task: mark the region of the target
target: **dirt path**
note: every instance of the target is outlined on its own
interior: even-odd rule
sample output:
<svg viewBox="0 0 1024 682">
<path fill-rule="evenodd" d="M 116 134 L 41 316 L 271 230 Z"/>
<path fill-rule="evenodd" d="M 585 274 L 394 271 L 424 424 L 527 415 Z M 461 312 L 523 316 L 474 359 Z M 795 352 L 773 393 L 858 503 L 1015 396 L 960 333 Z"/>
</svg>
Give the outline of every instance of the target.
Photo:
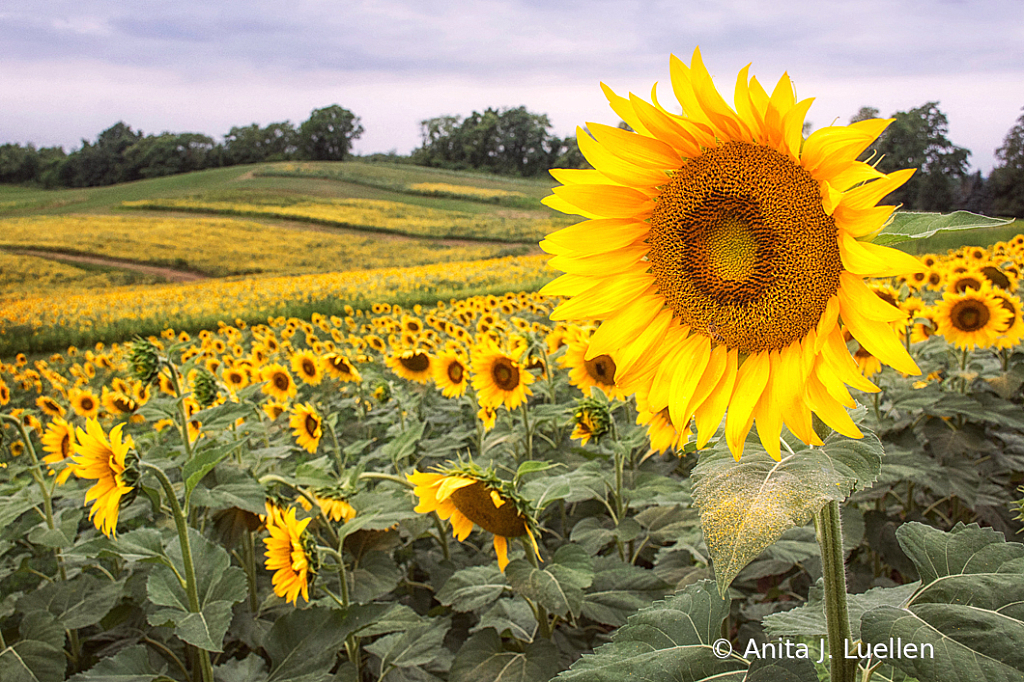
<svg viewBox="0 0 1024 682">
<path fill-rule="evenodd" d="M 141 263 L 135 261 L 74 253 L 55 251 L 31 249 L 3 248 L 4 252 L 17 255 L 24 255 L 59 261 L 96 265 L 134 271 L 145 274 L 159 277 L 171 282 L 187 282 L 208 279 L 206 275 L 159 266 Z"/>
</svg>

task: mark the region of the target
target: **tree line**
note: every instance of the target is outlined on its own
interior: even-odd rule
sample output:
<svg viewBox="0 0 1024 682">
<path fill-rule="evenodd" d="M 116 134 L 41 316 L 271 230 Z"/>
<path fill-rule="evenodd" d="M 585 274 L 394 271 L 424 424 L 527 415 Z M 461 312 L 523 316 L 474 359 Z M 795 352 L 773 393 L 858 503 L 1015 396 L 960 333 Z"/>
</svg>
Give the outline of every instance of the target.
<svg viewBox="0 0 1024 682">
<path fill-rule="evenodd" d="M 25 146 L 10 144 L 0 145 L 0 183 L 34 183 L 49 187 L 86 187 L 107 185 L 224 166 L 282 160 L 344 160 L 350 153 L 352 142 L 364 132 L 359 117 L 338 104 L 313 110 L 308 119 L 297 127 L 289 121 L 272 123 L 263 128 L 256 124 L 232 128 L 220 143 L 201 133 L 164 133 L 157 135 L 146 135 L 121 121 L 101 132 L 93 143 L 83 139 L 81 148 L 68 154 L 59 146 L 36 149 L 31 143 Z"/>
<path fill-rule="evenodd" d="M 309 119 L 297 127 L 288 121 L 262 126 L 233 127 L 220 143 L 199 133 L 144 135 L 121 122 L 102 132 L 94 143 L 83 140 L 82 148 L 67 154 L 60 148 L 41 148 L 12 144 L 0 145 L 0 183 L 35 183 L 50 187 L 76 187 L 95 186 L 230 165 L 286 160 L 344 160 L 350 156 L 352 142 L 364 132 L 359 117 L 337 105 L 314 110 Z M 948 120 L 935 101 L 891 115 L 894 121 L 861 158 L 885 172 L 911 167 L 919 170 L 906 184 L 883 200 L 910 210 L 947 212 L 961 209 L 992 215 L 1024 216 L 1024 113 L 1020 116 L 996 151 L 997 165 L 987 178 L 968 171 L 969 150 L 953 144 L 948 137 Z M 445 115 L 420 121 L 421 145 L 408 156 L 390 154 L 367 157 L 455 170 L 474 170 L 521 177 L 538 177 L 552 168 L 589 168 L 573 136 L 561 137 L 552 133 L 549 117 L 521 106 L 472 112 L 469 116 Z M 850 122 L 879 117 L 877 108 L 863 106 Z"/>
</svg>

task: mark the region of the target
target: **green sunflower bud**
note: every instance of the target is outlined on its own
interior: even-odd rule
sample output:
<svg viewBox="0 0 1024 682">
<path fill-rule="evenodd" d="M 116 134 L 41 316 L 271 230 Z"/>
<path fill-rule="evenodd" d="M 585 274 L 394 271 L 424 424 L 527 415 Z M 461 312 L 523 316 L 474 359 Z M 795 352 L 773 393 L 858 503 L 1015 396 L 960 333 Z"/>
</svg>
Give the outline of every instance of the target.
<svg viewBox="0 0 1024 682">
<path fill-rule="evenodd" d="M 145 339 L 137 338 L 130 345 L 128 362 L 133 376 L 144 384 L 149 384 L 156 378 L 160 367 L 160 356 L 159 351 L 153 343 Z"/>
<path fill-rule="evenodd" d="M 607 403 L 597 399 L 588 397 L 577 400 L 577 405 L 573 412 L 574 430 L 571 437 L 580 440 L 585 445 L 590 438 L 597 439 L 609 432 L 612 424 L 612 417 Z"/>
<path fill-rule="evenodd" d="M 381 404 L 387 403 L 391 397 L 391 390 L 390 386 L 387 382 L 381 381 L 376 386 L 373 391 L 373 397 Z"/>
<path fill-rule="evenodd" d="M 196 374 L 193 381 L 194 395 L 197 402 L 204 408 L 212 405 L 216 400 L 219 394 L 219 389 L 216 378 L 212 373 L 205 369 L 200 368 L 196 370 Z"/>
<path fill-rule="evenodd" d="M 131 504 L 136 498 L 139 492 L 142 473 L 140 462 L 140 458 L 136 450 L 130 449 L 125 457 L 125 470 L 121 475 L 123 480 L 126 485 L 131 487 L 131 491 L 123 495 L 120 500 L 119 507 L 124 508 Z"/>
</svg>

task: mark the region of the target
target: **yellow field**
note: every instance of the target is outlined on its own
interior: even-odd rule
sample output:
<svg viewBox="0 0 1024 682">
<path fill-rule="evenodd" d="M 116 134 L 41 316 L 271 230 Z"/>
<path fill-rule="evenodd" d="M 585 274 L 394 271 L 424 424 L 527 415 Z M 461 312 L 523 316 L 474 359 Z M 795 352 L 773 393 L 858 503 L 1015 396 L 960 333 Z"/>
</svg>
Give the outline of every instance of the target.
<svg viewBox="0 0 1024 682">
<path fill-rule="evenodd" d="M 398 202 L 370 199 L 336 199 L 290 203 L 257 203 L 205 200 L 197 198 L 182 199 L 158 199 L 122 202 L 122 207 L 147 209 L 189 211 L 296 219 L 319 223 L 423 237 L 475 239 L 515 242 L 538 242 L 549 233 L 572 223 L 573 219 L 553 218 L 533 218 L 520 212 L 507 216 L 496 213 L 474 213 L 430 208 Z"/>
<path fill-rule="evenodd" d="M 286 277 L 260 277 L 144 287 L 121 287 L 57 298 L 45 294 L 6 302 L 0 312 L 0 341 L 16 336 L 26 348 L 38 336 L 59 328 L 66 335 L 112 328 L 130 330 L 139 329 L 147 322 L 183 326 L 203 320 L 232 319 L 240 315 L 266 314 L 305 305 L 326 305 L 340 301 L 356 305 L 410 294 L 468 290 L 502 285 L 512 289 L 554 275 L 546 267 L 547 255 L 438 264 L 404 268 L 389 268 Z"/>
<path fill-rule="evenodd" d="M 247 221 L 224 218 L 189 218 L 134 216 L 72 215 L 0 219 L 0 246 L 58 249 L 185 268 L 214 276 L 226 276 L 257 273 L 292 274 L 399 266 L 494 257 L 505 247 L 491 245 L 453 246 L 411 240 L 391 241 L 384 244 L 377 238 L 278 228 Z"/>
<path fill-rule="evenodd" d="M 128 284 L 146 278 L 132 273 L 110 272 L 86 269 L 48 259 L 25 255 L 11 254 L 0 252 L 0 300 L 19 298 L 44 291 L 51 296 L 61 296 L 69 291 L 79 292 L 84 289 L 97 289 Z"/>
<path fill-rule="evenodd" d="M 483 188 L 464 185 L 457 185 L 446 183 L 421 182 L 407 185 L 409 191 L 430 196 L 438 196 L 468 199 L 482 201 L 493 201 L 503 198 L 526 198 L 524 194 L 520 192 Z"/>
</svg>

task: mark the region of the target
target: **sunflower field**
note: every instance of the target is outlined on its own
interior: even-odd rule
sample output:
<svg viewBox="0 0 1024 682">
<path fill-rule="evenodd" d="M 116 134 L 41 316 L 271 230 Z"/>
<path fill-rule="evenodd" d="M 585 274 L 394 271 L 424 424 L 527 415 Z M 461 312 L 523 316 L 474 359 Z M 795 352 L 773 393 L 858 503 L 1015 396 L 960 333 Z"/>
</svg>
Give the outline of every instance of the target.
<svg viewBox="0 0 1024 682">
<path fill-rule="evenodd" d="M 891 245 L 1008 222 L 969 214 L 908 214 L 878 202 L 909 173 L 883 173 L 857 158 L 886 125 L 873 120 L 800 136 L 807 103 L 796 102 L 786 76 L 771 95 L 741 71 L 735 111 L 721 101 L 696 51 L 689 66 L 672 58 L 672 86 L 687 116 L 606 90 L 611 105 L 635 132 L 593 124 L 581 147 L 595 170 L 555 171 L 561 184 L 544 203 L 586 220 L 547 235 L 539 246 L 550 255 L 489 261 L 337 275 L 331 287 L 304 293 L 302 277 L 264 292 L 261 305 L 308 294 L 309 313 L 242 318 L 254 281 L 203 304 L 207 282 L 166 288 L 165 300 L 120 292 L 115 316 L 146 300 L 147 324 L 190 304 L 221 315 L 204 329 L 163 328 L 54 350 L 52 330 L 77 319 L 88 328 L 88 307 L 22 313 L 7 328 L 0 371 L 0 679 L 4 682 L 508 682 L 660 680 L 885 682 L 1024 679 L 1024 546 L 1016 541 L 1024 516 L 1024 312 L 1020 297 L 1024 237 L 915 257 Z M 539 277 L 551 280 L 540 289 L 396 304 L 394 291 L 420 292 L 461 280 L 493 284 Z M 32 339 L 52 346 L 30 353 Z"/>
</svg>

